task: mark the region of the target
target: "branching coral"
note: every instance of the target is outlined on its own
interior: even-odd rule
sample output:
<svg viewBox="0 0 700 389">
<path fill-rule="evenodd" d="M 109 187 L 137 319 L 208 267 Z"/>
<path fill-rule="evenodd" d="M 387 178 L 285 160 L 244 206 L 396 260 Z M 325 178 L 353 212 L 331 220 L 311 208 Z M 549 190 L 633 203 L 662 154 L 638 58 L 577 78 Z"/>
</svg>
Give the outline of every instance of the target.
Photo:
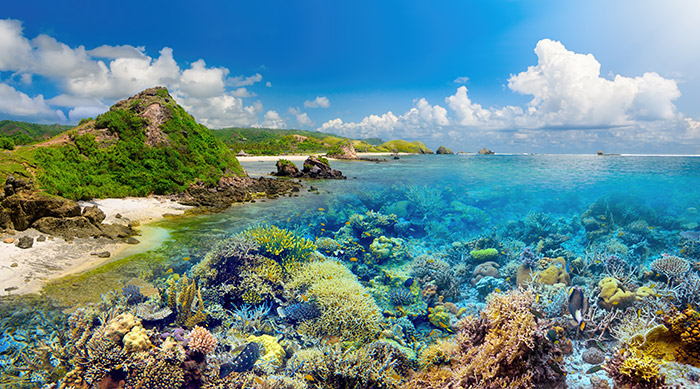
<svg viewBox="0 0 700 389">
<path fill-rule="evenodd" d="M 687 273 L 690 269 L 690 263 L 684 259 L 674 256 L 665 255 L 653 261 L 650 265 L 651 269 L 666 276 L 670 280 L 674 278 L 680 277 Z"/>
<path fill-rule="evenodd" d="M 659 363 L 656 359 L 642 354 L 638 349 L 622 349 L 609 361 L 603 366 L 615 383 L 615 387 L 630 389 L 654 389 L 664 387 L 665 381 L 664 375 L 660 372 Z"/>
<path fill-rule="evenodd" d="M 315 301 L 321 310 L 321 314 L 317 319 L 304 321 L 299 327 L 300 331 L 319 336 L 339 336 L 347 340 L 364 342 L 372 340 L 378 335 L 382 321 L 380 309 L 364 287 L 357 280 L 356 276 L 340 263 L 329 260 L 306 263 L 295 272 L 287 286 L 287 291 L 291 293 L 290 299 L 299 294 L 304 294 L 306 298 Z"/>
<path fill-rule="evenodd" d="M 179 291 L 177 288 L 178 283 L 172 282 L 168 292 L 168 302 L 171 309 L 177 312 L 176 324 L 190 328 L 206 320 L 207 316 L 204 310 L 204 304 L 200 290 L 197 286 L 195 281 L 190 282 L 185 274 L 180 280 L 179 285 Z M 195 298 L 197 299 L 195 307 Z"/>
<path fill-rule="evenodd" d="M 421 387 L 462 387 L 485 388 L 515 387 L 532 388 L 544 382 L 561 381 L 562 377 L 554 372 L 551 366 L 556 366 L 556 362 L 552 359 L 552 345 L 543 335 L 546 329 L 538 327 L 534 316 L 530 311 L 534 298 L 532 293 L 517 290 L 502 294 L 491 294 L 479 320 L 469 316 L 460 323 L 461 327 L 456 340 L 459 352 L 452 358 L 451 367 L 452 373 L 448 379 L 437 370 L 431 370 L 431 374 L 420 374 L 414 380 L 413 385 Z"/>
<path fill-rule="evenodd" d="M 187 339 L 189 340 L 187 344 L 190 350 L 204 354 L 208 354 L 214 351 L 218 343 L 217 339 L 213 336 L 211 332 L 204 328 L 203 327 L 195 326 L 189 334 Z"/>
<path fill-rule="evenodd" d="M 300 265 L 300 263 L 308 259 L 309 255 L 316 250 L 315 244 L 310 240 L 293 235 L 290 231 L 271 225 L 255 227 L 247 230 L 245 234 L 256 241 L 263 249 L 268 254 L 280 262 L 286 271 L 290 272 Z"/>
</svg>

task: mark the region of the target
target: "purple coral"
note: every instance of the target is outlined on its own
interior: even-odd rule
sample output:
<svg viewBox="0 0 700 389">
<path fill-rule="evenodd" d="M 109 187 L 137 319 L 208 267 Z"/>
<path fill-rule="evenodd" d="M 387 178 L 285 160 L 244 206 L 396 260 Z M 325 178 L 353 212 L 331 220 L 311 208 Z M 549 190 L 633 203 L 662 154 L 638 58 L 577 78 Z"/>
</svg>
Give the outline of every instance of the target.
<svg viewBox="0 0 700 389">
<path fill-rule="evenodd" d="M 519 258 L 521 264 L 528 268 L 533 269 L 537 267 L 537 263 L 539 260 L 539 258 L 535 252 L 529 246 L 524 248 Z"/>
</svg>

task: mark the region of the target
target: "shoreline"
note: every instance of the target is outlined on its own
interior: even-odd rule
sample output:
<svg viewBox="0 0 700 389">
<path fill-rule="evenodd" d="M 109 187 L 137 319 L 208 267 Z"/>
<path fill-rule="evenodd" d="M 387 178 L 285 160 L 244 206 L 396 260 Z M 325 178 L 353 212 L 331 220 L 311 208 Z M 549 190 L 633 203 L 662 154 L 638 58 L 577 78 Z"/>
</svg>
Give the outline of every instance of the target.
<svg viewBox="0 0 700 389">
<path fill-rule="evenodd" d="M 66 241 L 58 237 L 52 237 L 33 229 L 3 235 L 0 239 L 0 296 L 38 293 L 48 281 L 91 269 L 110 261 L 141 252 L 147 251 L 161 244 L 169 235 L 166 229 L 151 225 L 170 216 L 178 216 L 195 207 L 182 205 L 163 196 L 150 196 L 145 198 L 99 199 L 78 202 L 82 207 L 96 205 L 107 215 L 104 223 L 132 224 L 137 231 L 135 237 L 140 243 L 134 244 L 102 238 L 76 238 L 71 241 Z M 29 236 L 35 239 L 33 246 L 27 249 L 21 249 L 13 243 L 3 243 L 8 238 L 18 239 L 23 236 Z M 100 258 L 92 253 L 110 252 L 109 258 Z M 47 238 L 43 243 L 35 240 L 41 235 Z"/>
<path fill-rule="evenodd" d="M 275 162 L 280 159 L 286 159 L 295 162 L 303 162 L 308 156 L 312 156 L 326 155 L 323 153 L 309 153 L 307 154 L 279 155 L 251 156 L 237 156 L 236 158 L 241 162 Z M 368 152 L 364 153 L 357 153 L 358 158 L 386 157 L 390 157 L 394 155 L 394 153 L 386 152 Z M 352 161 L 354 159 L 345 159 L 328 158 L 329 160 Z M 397 153 L 398 156 L 417 155 L 410 153 Z"/>
</svg>

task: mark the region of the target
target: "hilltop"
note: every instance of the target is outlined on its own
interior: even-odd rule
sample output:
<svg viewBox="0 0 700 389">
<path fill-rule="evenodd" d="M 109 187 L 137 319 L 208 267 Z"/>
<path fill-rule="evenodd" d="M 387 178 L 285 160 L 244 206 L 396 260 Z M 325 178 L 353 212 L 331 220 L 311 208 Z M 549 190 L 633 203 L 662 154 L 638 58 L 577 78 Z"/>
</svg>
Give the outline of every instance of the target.
<svg viewBox="0 0 700 389">
<path fill-rule="evenodd" d="M 0 149 L 7 149 L 12 150 L 17 145 L 25 145 L 46 140 L 62 132 L 72 128 L 72 126 L 55 124 L 47 125 L 37 124 L 19 121 L 5 120 L 0 120 Z"/>
<path fill-rule="evenodd" d="M 326 133 L 293 129 L 241 128 L 225 128 L 212 131 L 216 137 L 225 142 L 230 149 L 237 152 L 242 150 L 251 155 L 276 155 L 306 153 L 332 153 L 348 139 L 337 135 Z M 399 152 L 423 154 L 433 153 L 422 142 L 409 142 L 401 140 L 396 140 L 385 142 L 377 138 L 370 138 L 361 140 L 350 140 L 357 152 Z"/>
<path fill-rule="evenodd" d="M 44 192 L 72 199 L 137 196 L 183 192 L 191 185 L 197 183 L 214 187 L 223 176 L 240 177 L 246 175 L 232 152 L 205 127 L 197 123 L 169 94 L 166 88 L 155 87 L 119 102 L 93 120 L 85 120 L 78 126 L 62 133 L 42 143 L 27 147 L 22 147 L 1 158 L 6 162 L 0 170 L 3 179 L 11 173 L 33 179 Z"/>
</svg>

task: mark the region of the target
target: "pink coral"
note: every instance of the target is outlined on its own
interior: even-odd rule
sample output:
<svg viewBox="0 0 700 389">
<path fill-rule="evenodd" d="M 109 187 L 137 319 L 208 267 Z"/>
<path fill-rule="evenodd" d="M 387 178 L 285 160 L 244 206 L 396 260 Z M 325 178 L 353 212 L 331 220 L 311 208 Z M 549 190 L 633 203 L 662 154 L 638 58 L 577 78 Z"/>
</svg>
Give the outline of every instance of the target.
<svg viewBox="0 0 700 389">
<path fill-rule="evenodd" d="M 190 350 L 196 352 L 200 352 L 204 354 L 207 354 L 213 351 L 216 347 L 218 343 L 217 339 L 213 335 L 212 333 L 203 327 L 195 326 L 190 333 L 188 337 L 189 340 L 188 345 Z"/>
</svg>

